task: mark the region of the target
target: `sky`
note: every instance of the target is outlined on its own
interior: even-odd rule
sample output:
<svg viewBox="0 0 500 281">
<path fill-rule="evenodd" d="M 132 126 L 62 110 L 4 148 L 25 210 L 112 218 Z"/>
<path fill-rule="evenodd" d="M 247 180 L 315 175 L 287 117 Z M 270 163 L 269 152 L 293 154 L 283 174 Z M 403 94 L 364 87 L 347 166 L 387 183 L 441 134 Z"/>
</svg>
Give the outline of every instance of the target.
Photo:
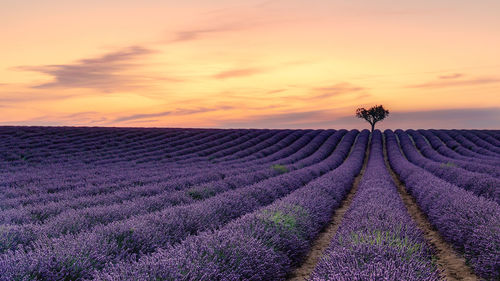
<svg viewBox="0 0 500 281">
<path fill-rule="evenodd" d="M 164 127 L 267 128 L 368 128 L 369 124 L 353 116 L 357 108 L 381 104 L 391 112 L 387 119 L 376 125 L 380 128 L 459 128 L 500 129 L 500 0 L 363 0 L 248 0 L 244 1 L 228 0 L 141 0 L 74 1 L 60 0 L 0 0 L 0 125 Z"/>
</svg>

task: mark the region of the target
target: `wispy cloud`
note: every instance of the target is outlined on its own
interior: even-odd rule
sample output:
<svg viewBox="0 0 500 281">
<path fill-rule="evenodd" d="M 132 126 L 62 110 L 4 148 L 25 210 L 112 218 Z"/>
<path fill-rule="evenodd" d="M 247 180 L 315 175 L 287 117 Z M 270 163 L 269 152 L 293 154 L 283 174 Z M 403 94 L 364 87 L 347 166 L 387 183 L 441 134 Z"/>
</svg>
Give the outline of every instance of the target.
<svg viewBox="0 0 500 281">
<path fill-rule="evenodd" d="M 265 70 L 261 68 L 244 68 L 240 69 L 233 69 L 220 72 L 214 75 L 213 77 L 217 79 L 223 79 L 239 77 L 249 76 L 264 72 Z"/>
<path fill-rule="evenodd" d="M 84 112 L 79 112 L 66 115 L 63 116 L 64 119 L 71 119 L 75 118 L 86 117 L 99 114 L 99 112 L 95 111 L 86 111 Z"/>
<path fill-rule="evenodd" d="M 86 111 L 84 112 L 77 112 L 69 114 L 52 113 L 26 119 L 27 120 L 21 120 L 6 122 L 1 122 L 0 124 L 20 125 L 24 125 L 57 126 L 76 126 L 101 125 L 109 119 L 103 116 L 99 112 L 93 111 Z"/>
<path fill-rule="evenodd" d="M 333 86 L 316 87 L 305 89 L 306 93 L 299 95 L 293 95 L 282 97 L 288 100 L 305 101 L 319 101 L 331 98 L 336 97 L 342 96 L 351 98 L 360 99 L 370 96 L 370 94 L 366 92 L 367 88 L 355 85 L 346 82 L 343 82 L 332 85 Z M 290 85 L 291 87 L 302 88 L 301 86 L 296 86 Z"/>
<path fill-rule="evenodd" d="M 160 77 L 154 77 L 138 74 L 131 74 L 130 72 L 142 66 L 140 60 L 154 52 L 153 50 L 140 46 L 132 46 L 113 52 L 107 53 L 97 58 L 83 59 L 70 64 L 32 66 L 21 66 L 16 68 L 17 70 L 28 71 L 34 71 L 52 76 L 53 81 L 32 86 L 32 88 L 42 89 L 61 88 L 85 88 L 94 89 L 105 92 L 112 92 L 122 90 L 136 89 L 147 85 L 154 81 L 159 80 L 178 81 L 175 79 Z"/>
<path fill-rule="evenodd" d="M 229 110 L 234 108 L 235 107 L 224 105 L 220 105 L 222 106 L 218 106 L 209 108 L 205 107 L 193 109 L 177 109 L 174 113 L 174 114 L 179 115 L 187 115 L 201 113 L 214 111 L 223 110 Z"/>
<path fill-rule="evenodd" d="M 166 111 L 155 113 L 139 114 L 135 114 L 127 116 L 120 117 L 113 120 L 109 123 L 115 123 L 126 122 L 134 120 L 147 119 L 149 118 L 162 117 L 170 115 L 189 115 L 207 112 L 222 110 L 229 110 L 234 107 L 228 106 L 216 106 L 218 107 L 208 108 L 204 107 L 200 108 L 190 109 L 178 109 L 170 111 Z"/>
<path fill-rule="evenodd" d="M 42 116 L 32 119 L 34 121 L 42 121 L 59 120 L 54 122 L 61 122 L 64 124 L 85 125 L 88 124 L 100 124 L 107 121 L 108 119 L 107 117 L 103 116 L 99 112 L 95 111 L 86 111 L 82 112 L 78 112 L 69 114 L 64 114 L 48 115 Z"/>
<path fill-rule="evenodd" d="M 61 94 L 60 93 L 56 94 L 50 93 L 47 91 L 39 91 L 31 89 L 24 89 L 21 91 L 8 91 L 1 93 L 0 98 L 0 102 L 12 104 L 15 103 L 19 103 L 37 101 L 42 101 L 61 100 L 73 97 L 72 95 L 67 93 Z"/>
<path fill-rule="evenodd" d="M 231 7 L 221 8 L 209 11 L 200 15 L 203 19 L 189 27 L 177 30 L 173 34 L 166 42 L 171 43 L 190 41 L 201 39 L 211 35 L 229 32 L 235 32 L 259 27 L 283 23 L 294 22 L 304 20 L 296 16 L 289 16 L 285 15 L 278 10 L 272 8 L 273 4 L 280 1 L 271 0 L 258 3 L 247 3 Z"/>
<path fill-rule="evenodd" d="M 366 88 L 354 85 L 349 83 L 344 82 L 342 83 L 338 83 L 332 86 L 325 87 L 321 87 L 313 88 L 314 93 L 315 92 L 316 92 L 320 93 L 311 97 L 309 98 L 311 99 L 323 99 L 335 96 L 343 95 L 344 94 L 355 93 L 360 92 L 366 90 Z"/>
<path fill-rule="evenodd" d="M 470 86 L 476 86 L 488 84 L 500 83 L 500 77 L 480 77 L 469 79 L 455 79 L 460 77 L 456 77 L 454 80 L 454 77 L 444 78 L 441 76 L 439 80 L 437 80 L 425 83 L 413 85 L 409 85 L 408 88 L 443 88 L 447 87 Z"/>
<path fill-rule="evenodd" d="M 439 76 L 439 79 L 453 79 L 460 78 L 464 76 L 464 74 L 460 73 L 452 73 L 454 74 L 443 75 Z"/>
<path fill-rule="evenodd" d="M 239 77 L 250 76 L 261 73 L 268 72 L 276 70 L 278 71 L 282 69 L 288 69 L 291 67 L 299 66 L 311 63 L 311 60 L 295 60 L 291 61 L 286 61 L 269 66 L 263 66 L 259 67 L 251 66 L 236 67 L 229 69 L 224 70 L 219 72 L 212 76 L 212 78 L 219 79 L 223 79 Z M 340 87 L 343 85 L 337 85 Z"/>
<path fill-rule="evenodd" d="M 240 29 L 245 29 L 251 26 L 247 23 L 239 22 L 230 23 L 212 27 L 210 28 L 198 28 L 182 30 L 176 32 L 174 38 L 169 42 L 178 42 L 189 41 L 199 39 L 205 35 L 210 34 L 242 30 Z"/>
<path fill-rule="evenodd" d="M 166 111 L 164 112 L 155 113 L 147 114 L 137 114 L 121 117 L 114 120 L 112 121 L 115 122 L 121 122 L 133 120 L 150 118 L 167 116 L 168 115 L 172 114 L 172 111 Z"/>
<path fill-rule="evenodd" d="M 265 93 L 267 94 L 274 94 L 283 92 L 287 90 L 288 89 L 277 89 L 273 90 L 270 90 Z"/>
<path fill-rule="evenodd" d="M 145 120 L 140 120 L 130 121 L 127 123 L 132 124 L 149 124 L 161 121 L 158 119 L 147 119 Z"/>
<path fill-rule="evenodd" d="M 315 127 L 309 125 L 312 123 L 316 123 L 327 122 L 328 120 L 332 120 L 341 116 L 334 110 L 311 110 L 309 111 L 297 111 L 260 115 L 247 118 L 243 120 L 225 120 L 220 122 L 219 126 L 226 128 L 300 128 Z"/>
<path fill-rule="evenodd" d="M 201 39 L 207 35 L 230 32 L 240 31 L 283 21 L 275 17 L 271 17 L 263 15 L 263 11 L 256 7 L 244 9 L 240 8 L 221 9 L 210 12 L 210 17 L 204 19 L 204 23 L 200 22 L 196 23 L 193 27 L 177 30 L 174 34 L 173 38 L 166 42 L 172 43 Z"/>
</svg>

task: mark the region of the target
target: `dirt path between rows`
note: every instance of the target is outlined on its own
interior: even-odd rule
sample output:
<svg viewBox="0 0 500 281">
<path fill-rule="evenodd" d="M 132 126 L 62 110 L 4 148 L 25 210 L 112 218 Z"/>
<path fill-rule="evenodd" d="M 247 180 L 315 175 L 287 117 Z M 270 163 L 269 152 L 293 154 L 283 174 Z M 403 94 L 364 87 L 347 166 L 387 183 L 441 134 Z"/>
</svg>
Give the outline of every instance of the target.
<svg viewBox="0 0 500 281">
<path fill-rule="evenodd" d="M 474 280 L 480 280 L 466 264 L 465 259 L 452 248 L 432 226 L 425 215 L 420 209 L 413 198 L 406 190 L 406 188 L 399 178 L 389 165 L 385 143 L 385 138 L 384 140 L 384 159 L 388 170 L 396 184 L 399 194 L 405 205 L 409 213 L 418 226 L 423 232 L 426 239 L 435 250 L 437 258 L 438 269 L 443 272 L 441 275 L 443 279 L 452 281 L 457 280 L 471 281 Z"/>
<path fill-rule="evenodd" d="M 342 202 L 339 208 L 335 210 L 331 220 L 313 243 L 310 251 L 304 260 L 300 267 L 296 268 L 293 272 L 289 274 L 287 279 L 291 281 L 300 281 L 307 280 L 319 261 L 320 257 L 322 257 L 323 253 L 328 247 L 338 228 L 345 213 L 348 209 L 355 195 L 362 177 L 366 168 L 369 152 L 369 148 L 370 142 L 368 142 L 368 147 L 366 151 L 362 168 L 360 172 L 356 177 L 354 181 L 353 186 L 350 191 Z"/>
</svg>

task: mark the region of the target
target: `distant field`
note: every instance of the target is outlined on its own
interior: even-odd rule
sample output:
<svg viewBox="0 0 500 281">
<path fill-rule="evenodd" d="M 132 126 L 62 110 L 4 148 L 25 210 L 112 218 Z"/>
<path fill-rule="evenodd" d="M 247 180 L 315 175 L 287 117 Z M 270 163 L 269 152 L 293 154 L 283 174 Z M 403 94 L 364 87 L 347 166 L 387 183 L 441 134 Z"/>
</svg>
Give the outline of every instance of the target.
<svg viewBox="0 0 500 281">
<path fill-rule="evenodd" d="M 0 280 L 388 280 L 459 280 L 456 276 L 470 279 L 500 280 L 500 130 L 399 130 L 394 131 L 318 130 L 102 128 L 54 127 L 0 127 Z"/>
</svg>

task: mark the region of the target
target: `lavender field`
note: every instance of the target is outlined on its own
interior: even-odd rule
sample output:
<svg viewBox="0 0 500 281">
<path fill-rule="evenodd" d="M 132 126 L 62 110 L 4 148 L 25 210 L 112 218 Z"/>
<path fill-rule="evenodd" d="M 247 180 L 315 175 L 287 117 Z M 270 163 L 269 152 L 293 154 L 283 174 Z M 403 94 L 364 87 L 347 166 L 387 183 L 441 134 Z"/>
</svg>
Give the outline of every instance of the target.
<svg viewBox="0 0 500 281">
<path fill-rule="evenodd" d="M 331 130 L 196 129 L 38 127 L 0 127 L 0 280 L 353 280 L 500 280 L 500 130 L 389 130 L 383 131 Z"/>
</svg>

